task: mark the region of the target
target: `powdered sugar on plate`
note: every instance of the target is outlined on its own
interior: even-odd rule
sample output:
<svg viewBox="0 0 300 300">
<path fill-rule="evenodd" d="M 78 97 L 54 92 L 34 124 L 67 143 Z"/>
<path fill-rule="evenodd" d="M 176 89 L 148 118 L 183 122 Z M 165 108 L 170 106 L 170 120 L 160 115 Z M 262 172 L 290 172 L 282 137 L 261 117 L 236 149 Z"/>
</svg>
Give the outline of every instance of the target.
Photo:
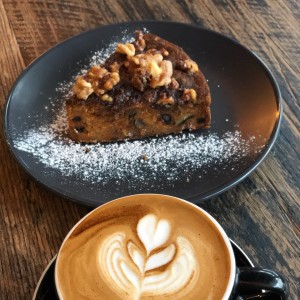
<svg viewBox="0 0 300 300">
<path fill-rule="evenodd" d="M 142 140 L 119 142 L 104 144 L 100 143 L 91 145 L 86 145 L 74 142 L 68 138 L 67 133 L 66 111 L 63 104 L 64 98 L 68 97 L 71 87 L 77 74 L 73 75 L 70 82 L 59 83 L 57 87 L 57 98 L 49 100 L 49 104 L 45 109 L 52 109 L 56 115 L 55 120 L 45 120 L 44 124 L 25 131 L 22 135 L 15 137 L 14 147 L 31 155 L 36 159 L 37 163 L 42 163 L 47 169 L 59 171 L 63 177 L 74 176 L 82 181 L 105 184 L 113 180 L 117 182 L 127 182 L 130 178 L 130 184 L 143 184 L 152 180 L 159 180 L 162 176 L 167 183 L 183 178 L 187 183 L 197 171 L 200 177 L 207 169 L 216 168 L 221 168 L 229 165 L 233 168 L 242 158 L 247 156 L 255 141 L 254 137 L 243 139 L 239 130 L 229 131 L 221 135 L 206 132 L 202 135 L 198 132 L 194 133 L 190 132 L 181 134 L 162 137 L 149 138 Z M 117 42 L 113 42 L 106 50 L 91 54 L 89 65 L 82 66 L 81 74 L 92 65 L 102 63 L 115 48 Z M 123 35 L 121 42 L 131 41 L 132 36 Z"/>
<path fill-rule="evenodd" d="M 85 145 L 71 141 L 66 135 L 67 128 L 65 110 L 62 109 L 53 123 L 29 130 L 15 140 L 15 148 L 29 153 L 46 166 L 53 169 L 59 170 L 63 176 L 77 176 L 80 180 L 105 183 L 113 180 L 124 180 L 129 178 L 141 182 L 146 179 L 156 179 L 162 176 L 168 181 L 175 181 L 185 173 L 186 182 L 190 180 L 189 175 L 198 170 L 220 166 L 229 162 L 233 164 L 248 154 L 254 139 L 244 140 L 238 130 L 227 132 L 221 136 L 213 133 L 202 135 L 191 133 L 185 133 L 178 135 L 171 135 L 163 137 L 148 138 L 143 140 L 128 141 L 103 144 L 102 143 Z"/>
</svg>

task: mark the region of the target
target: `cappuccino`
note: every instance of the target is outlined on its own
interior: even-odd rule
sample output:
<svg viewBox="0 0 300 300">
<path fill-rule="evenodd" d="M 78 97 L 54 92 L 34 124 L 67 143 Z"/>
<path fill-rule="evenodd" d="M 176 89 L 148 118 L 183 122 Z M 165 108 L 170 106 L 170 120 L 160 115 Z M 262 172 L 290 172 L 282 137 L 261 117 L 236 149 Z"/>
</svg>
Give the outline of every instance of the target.
<svg viewBox="0 0 300 300">
<path fill-rule="evenodd" d="M 56 265 L 56 284 L 59 297 L 64 300 L 71 299 L 210 299 L 214 300 L 222 299 L 228 291 L 230 278 L 232 274 L 233 263 L 228 242 L 221 233 L 216 223 L 203 211 L 196 206 L 185 201 L 169 196 L 146 194 L 125 197 L 108 203 L 94 210 L 75 226 L 66 238 L 59 252 Z"/>
</svg>

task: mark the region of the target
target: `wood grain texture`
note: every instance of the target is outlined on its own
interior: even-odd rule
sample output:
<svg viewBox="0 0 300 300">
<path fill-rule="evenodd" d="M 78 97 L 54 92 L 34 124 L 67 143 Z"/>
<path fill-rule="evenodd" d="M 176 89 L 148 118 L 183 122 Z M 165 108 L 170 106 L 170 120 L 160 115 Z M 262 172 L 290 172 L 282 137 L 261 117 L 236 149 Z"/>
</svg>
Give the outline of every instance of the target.
<svg viewBox="0 0 300 300">
<path fill-rule="evenodd" d="M 278 81 L 284 101 L 284 114 L 279 137 L 270 154 L 254 173 L 237 186 L 221 195 L 200 205 L 211 213 L 221 223 L 232 239 L 242 246 L 256 265 L 272 268 L 280 272 L 287 278 L 290 285 L 291 295 L 290 299 L 298 299 L 300 294 L 300 174 L 299 162 L 300 152 L 299 141 L 300 115 L 299 102 L 300 86 L 299 82 L 300 50 L 299 46 L 300 34 L 300 9 L 298 1 L 279 0 L 191 1 L 128 0 L 106 1 L 21 1 L 0 0 L 0 34 L 1 38 L 0 57 L 0 89 L 1 127 L 5 100 L 11 87 L 22 70 L 42 53 L 59 42 L 83 31 L 106 24 L 134 20 L 156 19 L 192 23 L 221 32 L 237 40 L 256 53 L 266 62 Z M 62 199 L 35 183 L 17 164 L 10 153 L 6 144 L 3 129 L 0 133 L 0 202 L 0 234 L 2 246 L 0 257 L 0 299 L 30 299 L 40 275 L 48 262 L 57 251 L 61 242 L 68 231 L 89 209 Z"/>
</svg>

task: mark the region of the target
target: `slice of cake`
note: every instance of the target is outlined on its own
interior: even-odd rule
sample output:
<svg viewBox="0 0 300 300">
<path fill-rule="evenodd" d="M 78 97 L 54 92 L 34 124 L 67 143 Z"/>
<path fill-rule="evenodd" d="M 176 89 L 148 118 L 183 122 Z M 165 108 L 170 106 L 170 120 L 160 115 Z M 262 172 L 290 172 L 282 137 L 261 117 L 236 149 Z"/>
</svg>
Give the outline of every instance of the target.
<svg viewBox="0 0 300 300">
<path fill-rule="evenodd" d="M 75 141 L 93 143 L 114 141 L 128 139 L 134 139 L 180 132 L 184 130 L 195 130 L 201 128 L 206 128 L 210 126 L 210 92 L 206 81 L 195 62 L 179 47 L 150 33 L 137 32 L 134 43 L 119 44 L 113 54 L 100 66 L 94 66 L 83 75 L 78 77 L 73 87 L 74 94 L 66 103 L 70 137 Z"/>
</svg>

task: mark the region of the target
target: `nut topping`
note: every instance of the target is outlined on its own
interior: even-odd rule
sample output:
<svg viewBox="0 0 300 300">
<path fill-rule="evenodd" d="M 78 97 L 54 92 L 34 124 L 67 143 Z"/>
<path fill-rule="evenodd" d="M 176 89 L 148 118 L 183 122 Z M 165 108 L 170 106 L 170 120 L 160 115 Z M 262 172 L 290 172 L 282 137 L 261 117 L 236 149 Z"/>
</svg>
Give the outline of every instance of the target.
<svg viewBox="0 0 300 300">
<path fill-rule="evenodd" d="M 116 52 L 123 54 L 126 54 L 127 56 L 127 58 L 132 57 L 135 55 L 135 48 L 133 44 L 127 43 L 125 44 L 118 44 L 116 50 Z"/>
<path fill-rule="evenodd" d="M 110 72 L 106 69 L 102 67 L 98 66 L 94 66 L 88 70 L 86 75 L 77 77 L 76 81 L 73 87 L 73 91 L 79 99 L 86 100 L 93 92 L 99 96 L 104 94 L 106 91 L 110 90 L 120 81 L 120 77 L 118 72 Z"/>
<path fill-rule="evenodd" d="M 197 98 L 197 94 L 195 90 L 193 89 L 184 89 L 183 93 L 182 98 L 184 101 L 190 101 L 194 103 L 196 103 Z"/>
<path fill-rule="evenodd" d="M 193 73 L 197 71 L 198 71 L 198 67 L 197 63 L 191 60 L 186 60 L 182 61 L 178 61 L 176 64 L 176 68 L 181 70 L 185 72 L 189 72 L 189 71 Z"/>
<path fill-rule="evenodd" d="M 162 55 L 165 56 L 169 56 L 169 52 L 167 50 L 163 49 L 162 51 Z"/>
<path fill-rule="evenodd" d="M 109 72 L 104 68 L 101 67 L 97 65 L 95 65 L 89 69 L 87 73 L 86 80 L 92 83 L 93 81 L 101 78 Z"/>
<path fill-rule="evenodd" d="M 162 93 L 158 99 L 158 102 L 157 100 L 156 104 L 161 105 L 173 105 L 174 103 L 175 102 L 173 97 L 169 96 L 168 97 L 166 93 Z"/>
<path fill-rule="evenodd" d="M 84 76 L 78 76 L 76 79 L 76 81 L 73 87 L 73 92 L 76 94 L 77 98 L 85 100 L 87 99 L 89 95 L 93 93 L 93 91 L 92 84 L 86 81 L 83 77 Z"/>
<path fill-rule="evenodd" d="M 185 60 L 184 63 L 186 64 L 187 68 L 187 69 L 193 73 L 197 71 L 198 71 L 198 67 L 197 63 L 191 60 Z"/>
<path fill-rule="evenodd" d="M 132 78 L 134 79 L 133 85 L 142 91 L 139 87 L 134 84 L 138 80 L 135 78 L 141 74 L 147 74 L 147 78 L 145 77 L 140 79 L 139 81 L 148 83 L 151 88 L 156 88 L 156 87 L 168 85 L 171 81 L 171 77 L 173 73 L 173 67 L 171 62 L 167 60 L 164 60 L 162 55 L 154 49 L 150 49 L 145 53 L 136 55 L 130 58 L 130 63 L 128 67 L 128 71 L 132 74 Z"/>
<path fill-rule="evenodd" d="M 110 90 L 120 81 L 120 77 L 118 72 L 111 72 L 113 73 L 108 73 L 108 77 L 107 81 L 103 84 L 104 89 L 106 90 Z"/>
<path fill-rule="evenodd" d="M 161 63 L 163 60 L 163 56 L 155 50 L 155 52 L 151 51 L 154 49 L 150 49 L 145 53 L 136 55 L 129 60 L 134 63 L 136 65 L 143 67 L 147 67 L 148 64 L 152 62 L 154 62 L 157 64 Z"/>
<path fill-rule="evenodd" d="M 161 71 L 159 76 L 155 77 L 153 75 L 152 81 L 151 79 L 150 86 L 153 88 L 155 88 L 159 86 L 165 86 L 171 83 L 171 77 L 173 73 L 173 67 L 171 62 L 167 60 L 163 60 L 160 65 Z"/>
<path fill-rule="evenodd" d="M 110 71 L 113 72 L 118 72 L 122 64 L 117 62 L 112 63 L 109 67 Z"/>
<path fill-rule="evenodd" d="M 179 88 L 179 84 L 175 78 L 171 78 L 171 82 L 169 86 L 171 88 L 169 89 L 177 90 Z"/>
<path fill-rule="evenodd" d="M 107 94 L 105 94 L 101 96 L 101 100 L 109 102 L 112 102 L 113 100 L 113 98 Z"/>
<path fill-rule="evenodd" d="M 142 51 L 143 51 L 146 45 L 145 40 L 143 38 L 143 33 L 141 31 L 137 31 L 136 33 L 136 37 L 134 43 L 133 43 L 135 47 L 136 50 L 141 52 Z"/>
<path fill-rule="evenodd" d="M 121 66 L 124 66 L 128 71 L 131 77 L 131 83 L 137 90 L 144 91 L 147 86 L 154 89 L 158 87 L 170 85 L 170 88 L 177 90 L 179 86 L 178 82 L 172 77 L 173 73 L 173 66 L 171 61 L 163 59 L 169 55 L 169 53 L 166 49 L 162 48 L 161 50 L 153 49 L 149 49 L 145 52 L 141 53 L 145 49 L 146 45 L 142 32 L 137 32 L 135 42 L 133 43 L 118 44 L 116 48 L 116 53 L 126 54 L 126 59 L 122 62 L 114 62 L 107 66 L 107 69 L 98 65 L 91 67 L 86 74 L 77 78 L 73 90 L 78 99 L 86 100 L 93 92 L 103 100 L 101 96 L 118 84 L 120 80 L 120 76 L 119 71 Z M 193 72 L 199 69 L 196 63 L 190 60 L 179 61 L 181 67 L 183 67 Z M 158 100 L 158 104 L 160 103 L 173 104 L 174 100 L 172 97 L 166 97 Z M 197 96 L 191 91 L 189 95 L 186 91 L 183 95 L 183 99 L 187 100 L 190 99 L 195 100 Z M 136 50 L 139 54 L 136 54 Z"/>
</svg>

